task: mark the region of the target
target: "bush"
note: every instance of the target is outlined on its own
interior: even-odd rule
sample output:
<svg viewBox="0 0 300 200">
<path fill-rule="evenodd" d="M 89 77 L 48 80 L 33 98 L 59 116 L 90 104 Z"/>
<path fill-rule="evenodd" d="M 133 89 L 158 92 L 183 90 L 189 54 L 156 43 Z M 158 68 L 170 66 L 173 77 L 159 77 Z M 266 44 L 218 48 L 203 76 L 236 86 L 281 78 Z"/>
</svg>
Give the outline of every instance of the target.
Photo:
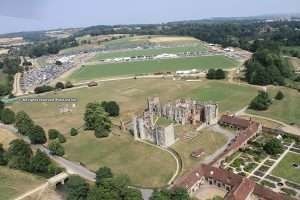
<svg viewBox="0 0 300 200">
<path fill-rule="evenodd" d="M 214 69 L 209 69 L 207 74 L 206 77 L 208 79 L 215 79 L 216 77 L 216 70 Z"/>
<path fill-rule="evenodd" d="M 118 104 L 114 101 L 108 101 L 110 102 L 103 101 L 101 104 L 101 105 L 104 109 L 106 113 L 107 112 L 109 115 L 110 116 L 114 117 L 119 116 L 119 113 L 120 109 Z"/>
<path fill-rule="evenodd" d="M 226 78 L 226 74 L 225 74 L 224 70 L 220 69 L 217 69 L 215 73 L 215 79 L 221 80 L 219 79 L 225 79 Z"/>
<path fill-rule="evenodd" d="M 251 102 L 249 108 L 255 110 L 264 111 L 262 110 L 267 110 L 271 104 L 272 102 L 267 92 L 263 92 L 261 91 Z"/>
<path fill-rule="evenodd" d="M 73 128 L 71 128 L 70 133 L 71 136 L 76 136 L 78 133 L 77 129 Z"/>
<path fill-rule="evenodd" d="M 1 121 L 5 124 L 13 124 L 15 121 L 15 113 L 11 110 L 7 108 L 6 108 L 2 110 L 1 115 Z"/>
<path fill-rule="evenodd" d="M 61 82 L 57 82 L 55 86 L 56 89 L 64 89 L 65 87 L 65 85 Z"/>
<path fill-rule="evenodd" d="M 60 134 L 59 133 L 58 137 L 57 137 L 59 142 L 61 143 L 65 143 L 66 141 L 66 139 L 64 135 Z"/>
<path fill-rule="evenodd" d="M 264 151 L 270 155 L 276 155 L 282 152 L 283 150 L 283 146 L 280 141 L 281 140 L 279 140 L 275 138 L 273 139 L 272 139 L 265 143 L 264 148 L 263 146 Z"/>
<path fill-rule="evenodd" d="M 63 147 L 58 140 L 55 140 L 51 142 L 50 143 L 48 147 L 50 151 L 50 152 L 52 155 L 63 156 L 65 152 L 64 153 L 64 149 Z"/>
<path fill-rule="evenodd" d="M 54 89 L 54 88 L 50 86 L 44 85 L 42 86 L 36 87 L 34 90 L 35 93 L 38 94 L 47 92 L 55 90 Z"/>
<path fill-rule="evenodd" d="M 48 136 L 50 140 L 52 140 L 57 139 L 57 138 L 60 133 L 58 130 L 54 129 L 49 129 L 48 132 Z"/>
<path fill-rule="evenodd" d="M 282 100 L 284 98 L 284 94 L 280 91 L 279 90 L 275 97 L 276 100 Z"/>
</svg>

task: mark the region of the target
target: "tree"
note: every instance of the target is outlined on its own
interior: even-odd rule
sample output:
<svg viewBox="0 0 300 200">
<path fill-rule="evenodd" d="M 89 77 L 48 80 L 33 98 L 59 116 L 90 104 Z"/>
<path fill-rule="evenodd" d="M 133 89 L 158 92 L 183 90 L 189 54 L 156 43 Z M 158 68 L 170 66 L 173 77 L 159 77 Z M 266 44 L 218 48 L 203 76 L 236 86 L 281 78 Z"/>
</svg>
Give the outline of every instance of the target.
<svg viewBox="0 0 300 200">
<path fill-rule="evenodd" d="M 279 90 L 275 97 L 276 100 L 282 100 L 284 98 L 284 94 L 280 91 Z"/>
<path fill-rule="evenodd" d="M 263 148 L 265 152 L 271 155 L 275 155 L 281 153 L 283 151 L 283 147 L 280 140 L 279 140 L 275 138 L 273 139 L 272 139 L 268 141 L 264 144 Z"/>
<path fill-rule="evenodd" d="M 34 92 L 37 94 L 47 92 L 52 91 L 55 89 L 53 87 L 45 85 L 41 86 L 39 86 L 34 89 Z"/>
<path fill-rule="evenodd" d="M 65 85 L 61 82 L 57 82 L 55 86 L 56 89 L 64 89 L 65 87 Z"/>
<path fill-rule="evenodd" d="M 67 196 L 67 200 L 85 200 L 87 197 L 89 189 L 89 187 L 88 183 L 86 183 L 84 179 L 83 180 L 80 176 L 74 175 L 73 175 L 69 177 L 69 179 L 66 184 Z"/>
<path fill-rule="evenodd" d="M 86 110 L 84 116 L 85 126 L 87 130 L 95 130 L 100 127 L 104 129 L 105 130 L 110 131 L 111 126 L 111 122 L 109 118 L 100 103 L 89 103 L 88 105 L 87 103 Z"/>
<path fill-rule="evenodd" d="M 206 77 L 208 79 L 215 79 L 216 75 L 216 70 L 214 69 L 209 69 L 207 74 Z"/>
<path fill-rule="evenodd" d="M 53 155 L 62 156 L 63 156 L 65 152 L 64 153 L 64 149 L 63 147 L 58 140 L 54 140 L 53 142 L 52 140 L 48 146 L 49 149 L 51 154 Z"/>
<path fill-rule="evenodd" d="M 225 79 L 226 78 L 226 74 L 225 74 L 224 70 L 220 69 L 217 69 L 215 73 L 215 79 Z"/>
<path fill-rule="evenodd" d="M 120 115 L 119 114 L 120 109 L 118 104 L 114 101 L 108 101 L 110 102 L 103 101 L 101 104 L 105 111 L 106 112 L 110 115 L 109 116 L 115 117 Z"/>
<path fill-rule="evenodd" d="M 48 138 L 51 140 L 57 139 L 59 137 L 57 136 L 61 134 L 58 130 L 54 129 L 49 129 L 48 132 Z"/>
<path fill-rule="evenodd" d="M 5 103 L 4 102 L 0 100 L 0 111 L 4 109 L 5 107 Z"/>
<path fill-rule="evenodd" d="M 66 141 L 66 139 L 64 135 L 63 134 L 59 134 L 57 138 L 60 143 L 65 143 Z"/>
<path fill-rule="evenodd" d="M 44 129 L 40 126 L 36 125 L 32 127 L 28 135 L 29 138 L 32 144 L 45 144 L 47 141 L 46 135 Z"/>
<path fill-rule="evenodd" d="M 251 102 L 249 107 L 250 109 L 259 110 L 267 110 L 268 108 L 272 103 L 272 102 L 267 92 L 263 92 L 261 91 Z"/>
<path fill-rule="evenodd" d="M 24 170 L 29 170 L 30 168 L 30 161 L 32 157 L 33 153 L 31 149 L 29 144 L 28 144 L 24 141 L 20 139 L 16 139 L 11 142 L 10 143 L 7 154 L 8 162 L 8 166 L 12 168 Z"/>
<path fill-rule="evenodd" d="M 6 108 L 2 110 L 1 115 L 1 121 L 5 124 L 13 124 L 15 121 L 15 113 L 11 110 L 7 108 Z"/>
<path fill-rule="evenodd" d="M 123 195 L 124 196 L 123 199 L 126 200 L 143 200 L 143 198 L 141 192 L 139 190 L 131 188 L 125 188 L 125 191 Z"/>
<path fill-rule="evenodd" d="M 99 186 L 99 185 L 103 179 L 108 178 L 112 178 L 113 176 L 113 175 L 110 168 L 106 167 L 103 167 L 99 168 L 96 172 L 96 185 Z"/>
<path fill-rule="evenodd" d="M 108 137 L 109 135 L 109 130 L 105 129 L 103 126 L 100 126 L 96 127 L 96 128 L 94 133 L 95 137 L 99 138 Z"/>
<path fill-rule="evenodd" d="M 73 128 L 71 128 L 70 133 L 71 136 L 76 136 L 78 133 L 77 129 Z"/>
<path fill-rule="evenodd" d="M 150 200 L 169 200 L 171 199 L 171 195 L 169 191 L 167 190 L 160 190 L 162 191 L 155 190 L 150 198 Z"/>
<path fill-rule="evenodd" d="M 36 153 L 31 160 L 30 164 L 30 168 L 31 172 L 38 173 L 48 173 L 48 167 L 51 163 L 51 162 L 48 156 L 40 150 L 38 149 Z"/>
<path fill-rule="evenodd" d="M 118 192 L 116 190 L 112 190 L 109 188 L 102 187 L 98 187 L 94 186 L 90 191 L 88 194 L 87 199 L 88 200 L 112 200 L 121 199 Z"/>
<path fill-rule="evenodd" d="M 6 165 L 7 163 L 7 156 L 2 144 L 0 142 L 0 165 Z"/>
<path fill-rule="evenodd" d="M 34 123 L 32 119 L 30 118 L 28 114 L 23 111 L 21 111 L 16 114 L 16 123 L 15 125 L 18 130 L 19 133 L 23 135 L 28 135 L 29 131 L 31 130 L 34 125 Z"/>
<path fill-rule="evenodd" d="M 172 191 L 171 195 L 171 199 L 174 200 L 189 200 L 190 198 L 188 193 L 186 189 L 182 188 L 176 188 Z"/>
</svg>

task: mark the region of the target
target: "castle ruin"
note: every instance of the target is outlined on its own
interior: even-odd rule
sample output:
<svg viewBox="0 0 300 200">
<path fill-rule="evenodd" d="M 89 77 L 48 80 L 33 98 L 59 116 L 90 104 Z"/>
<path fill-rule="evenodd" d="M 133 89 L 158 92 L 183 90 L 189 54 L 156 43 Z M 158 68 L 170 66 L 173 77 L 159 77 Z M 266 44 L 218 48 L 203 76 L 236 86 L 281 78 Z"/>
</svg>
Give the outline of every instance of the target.
<svg viewBox="0 0 300 200">
<path fill-rule="evenodd" d="M 159 97 L 149 97 L 147 100 L 147 108 L 141 116 L 134 116 L 132 126 L 133 124 L 133 132 L 135 140 L 147 140 L 157 145 L 161 146 L 166 147 L 170 146 L 176 142 L 175 138 L 174 123 L 182 125 L 190 124 L 195 125 L 211 125 L 217 123 L 218 113 L 218 105 L 210 103 L 203 103 L 198 101 L 187 99 L 179 99 L 174 102 L 176 103 L 168 102 L 167 104 L 161 105 Z M 159 123 L 160 119 L 164 119 L 165 123 L 163 124 Z"/>
</svg>

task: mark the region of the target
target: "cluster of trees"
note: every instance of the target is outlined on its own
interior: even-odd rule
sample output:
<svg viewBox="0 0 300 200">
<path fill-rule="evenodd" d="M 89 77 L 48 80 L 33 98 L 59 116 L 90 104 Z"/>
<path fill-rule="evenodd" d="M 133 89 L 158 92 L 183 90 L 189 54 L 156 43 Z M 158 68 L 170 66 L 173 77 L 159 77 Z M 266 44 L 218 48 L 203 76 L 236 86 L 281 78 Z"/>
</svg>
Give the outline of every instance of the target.
<svg viewBox="0 0 300 200">
<path fill-rule="evenodd" d="M 226 78 L 226 74 L 225 74 L 224 70 L 220 69 L 214 70 L 216 69 L 209 69 L 207 74 L 206 77 L 208 79 L 218 79 L 216 80 L 224 79 Z"/>
<path fill-rule="evenodd" d="M 81 177 L 77 176 L 71 176 L 68 181 L 66 185 L 67 196 L 67 200 L 79 199 L 84 200 L 113 200 L 117 199 L 122 200 L 141 200 L 143 199 L 140 191 L 129 187 L 130 181 L 128 177 L 122 175 L 118 176 L 114 176 L 109 168 L 103 167 L 96 171 L 96 183 L 94 186 L 90 187 L 88 183 L 85 182 Z"/>
<path fill-rule="evenodd" d="M 108 136 L 111 129 L 112 123 L 109 117 L 109 114 L 106 112 L 101 103 L 88 103 L 86 107 L 86 110 L 84 115 L 85 127 L 86 130 L 94 130 L 94 132 L 96 137 L 106 137 Z"/>
<path fill-rule="evenodd" d="M 35 43 L 23 46 L 17 53 L 23 56 L 28 56 L 32 58 L 40 57 L 40 56 L 52 54 L 56 54 L 61 50 L 67 48 L 78 46 L 78 44 L 75 38 L 74 37 L 71 37 L 67 38 L 52 40 L 44 42 L 35 42 Z"/>
<path fill-rule="evenodd" d="M 20 139 L 16 139 L 11 142 L 7 151 L 3 148 L 2 144 L 0 144 L 0 165 L 7 165 L 8 167 L 29 172 L 42 175 L 47 177 L 55 175 L 61 172 L 63 170 L 54 164 L 53 164 L 50 159 L 46 154 L 39 150 L 37 150 L 35 154 L 33 152 L 29 144 L 28 144 L 24 141 Z"/>
<path fill-rule="evenodd" d="M 14 76 L 17 72 L 21 72 L 22 71 L 22 67 L 20 66 L 21 62 L 20 58 L 16 56 L 6 56 L 2 59 L 0 59 L 0 71 L 5 74 L 6 74 L 5 78 L 6 80 L 1 84 L 0 85 L 0 97 L 3 96 L 11 94 L 11 92 L 13 88 Z"/>
<path fill-rule="evenodd" d="M 262 111 L 265 110 L 267 110 L 272 103 L 272 101 L 267 92 L 260 91 L 258 95 L 252 100 L 249 106 L 250 109 Z"/>
<path fill-rule="evenodd" d="M 271 84 L 278 85 L 285 85 L 285 79 L 292 79 L 294 75 L 292 68 L 287 60 L 280 55 L 280 51 L 275 49 L 268 49 L 258 49 L 251 59 L 246 63 L 246 79 L 250 84 L 265 85 Z"/>
<path fill-rule="evenodd" d="M 65 153 L 64 148 L 61 144 L 66 142 L 66 139 L 64 135 L 57 130 L 55 129 L 49 129 L 48 132 L 48 137 L 50 141 L 48 147 L 52 155 L 63 156 Z"/>
<path fill-rule="evenodd" d="M 17 128 L 19 133 L 25 136 L 28 136 L 32 144 L 44 144 L 47 142 L 47 138 L 44 130 L 41 126 L 37 125 L 35 125 L 33 121 L 28 114 L 23 111 L 19 111 L 16 115 L 15 127 Z"/>
<path fill-rule="evenodd" d="M 54 89 L 60 90 L 68 88 L 71 88 L 75 86 L 69 81 L 65 82 L 67 83 L 59 82 L 57 82 L 55 86 L 56 87 L 48 86 L 50 85 L 45 85 L 39 86 L 34 89 L 34 92 L 37 94 L 53 91 L 56 90 Z"/>
</svg>

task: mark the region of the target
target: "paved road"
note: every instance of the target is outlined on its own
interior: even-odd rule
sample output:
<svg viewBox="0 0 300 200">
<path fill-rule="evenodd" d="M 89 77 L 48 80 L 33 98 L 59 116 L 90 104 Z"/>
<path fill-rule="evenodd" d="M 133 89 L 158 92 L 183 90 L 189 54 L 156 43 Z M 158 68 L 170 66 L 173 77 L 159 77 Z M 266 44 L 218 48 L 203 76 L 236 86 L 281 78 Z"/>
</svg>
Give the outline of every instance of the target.
<svg viewBox="0 0 300 200">
<path fill-rule="evenodd" d="M 96 174 L 85 167 L 76 162 L 71 161 L 66 159 L 62 157 L 51 155 L 49 149 L 42 145 L 30 145 L 35 149 L 39 149 L 43 152 L 47 154 L 50 158 L 62 167 L 70 174 L 75 174 L 80 176 L 85 179 L 90 181 L 95 182 Z M 30 142 L 28 138 L 19 134 L 16 128 L 10 125 L 5 125 L 1 123 L 0 124 L 0 128 L 6 129 L 7 130 L 13 133 L 18 137 L 23 139 L 26 142 L 30 144 Z M 138 189 L 142 192 L 142 195 L 144 200 L 148 200 L 152 194 L 153 190 L 149 189 L 137 188 Z"/>
</svg>

